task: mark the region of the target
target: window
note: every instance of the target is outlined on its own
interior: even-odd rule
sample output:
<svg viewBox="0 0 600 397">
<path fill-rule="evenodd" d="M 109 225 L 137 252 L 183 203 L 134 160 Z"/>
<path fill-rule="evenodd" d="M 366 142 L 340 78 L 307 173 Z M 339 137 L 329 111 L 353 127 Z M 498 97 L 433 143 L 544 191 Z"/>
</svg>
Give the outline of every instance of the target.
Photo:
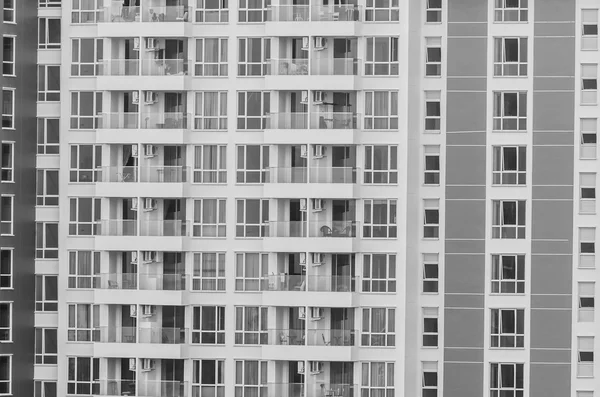
<svg viewBox="0 0 600 397">
<path fill-rule="evenodd" d="M 494 40 L 494 76 L 527 76 L 527 55 L 528 47 L 527 38 L 505 37 L 496 37 Z"/>
<path fill-rule="evenodd" d="M 14 196 L 1 195 L 0 198 L 0 235 L 4 235 L 6 236 L 13 235 L 14 204 Z"/>
<path fill-rule="evenodd" d="M 195 119 L 194 128 L 201 130 L 227 130 L 228 126 L 227 121 L 227 91 L 216 91 L 212 92 L 196 92 L 195 111 Z"/>
<path fill-rule="evenodd" d="M 370 22 L 390 22 L 399 21 L 399 1 L 397 0 L 386 1 L 376 0 L 366 0 L 365 17 L 365 21 Z"/>
<path fill-rule="evenodd" d="M 427 4 L 426 15 L 426 23 L 440 23 L 442 20 L 442 0 L 426 0 Z"/>
<path fill-rule="evenodd" d="M 36 259 L 58 259 L 58 223 L 42 222 L 36 222 Z"/>
<path fill-rule="evenodd" d="M 0 395 L 12 395 L 12 384 L 11 380 L 12 376 L 12 356 L 0 356 Z"/>
<path fill-rule="evenodd" d="M 205 359 L 203 360 L 193 360 L 192 396 L 213 397 L 224 397 L 225 383 L 224 384 L 225 370 L 225 360 L 215 360 Z"/>
<path fill-rule="evenodd" d="M 71 145 L 70 148 L 71 152 L 70 165 L 70 182 L 80 182 L 84 183 L 97 182 L 101 179 L 102 151 L 102 145 Z"/>
<path fill-rule="evenodd" d="M 101 74 L 103 62 L 103 39 L 85 38 L 77 38 L 71 40 L 72 46 L 71 76 L 96 76 Z"/>
<path fill-rule="evenodd" d="M 524 146 L 495 146 L 493 149 L 493 184 L 500 185 L 526 185 L 526 154 L 527 148 Z"/>
<path fill-rule="evenodd" d="M 54 18 L 38 17 L 38 49 L 61 49 L 61 18 Z"/>
<path fill-rule="evenodd" d="M 0 302 L 0 342 L 12 342 L 12 319 L 13 315 L 12 310 L 12 302 Z"/>
<path fill-rule="evenodd" d="M 594 336 L 578 336 L 577 339 L 578 354 L 577 373 L 577 377 L 594 377 Z"/>
<path fill-rule="evenodd" d="M 581 50 L 598 50 L 598 9 L 582 9 L 582 33 Z"/>
<path fill-rule="evenodd" d="M 396 216 L 397 206 L 397 200 L 392 199 L 386 200 L 364 199 L 364 215 L 363 238 L 396 238 L 397 236 Z"/>
<path fill-rule="evenodd" d="M 258 130 L 266 128 L 267 116 L 270 110 L 270 92 L 252 91 L 238 91 L 238 104 L 237 125 L 237 129 L 242 130 Z"/>
<path fill-rule="evenodd" d="M 225 291 L 226 284 L 225 271 L 225 253 L 207 252 L 200 253 L 194 253 L 193 274 L 193 291 Z"/>
<path fill-rule="evenodd" d="M 268 234 L 269 228 L 269 199 L 238 199 L 236 202 L 237 215 L 236 216 L 236 237 L 264 237 Z"/>
<path fill-rule="evenodd" d="M 263 76 L 267 75 L 271 57 L 270 54 L 271 42 L 269 38 L 254 37 L 254 38 L 249 37 L 247 38 L 238 38 L 238 76 Z"/>
<path fill-rule="evenodd" d="M 2 71 L 3 75 L 8 76 L 15 76 L 15 44 L 16 40 L 15 36 L 8 36 L 4 35 L 3 38 L 3 67 Z"/>
<path fill-rule="evenodd" d="M 493 127 L 494 130 L 503 131 L 525 131 L 527 128 L 527 92 L 493 92 L 494 104 Z"/>
<path fill-rule="evenodd" d="M 365 91 L 365 106 L 364 129 L 381 129 L 385 130 L 390 129 L 398 129 L 398 91 Z"/>
<path fill-rule="evenodd" d="M 13 248 L 2 248 L 0 251 L 0 289 L 11 289 L 13 286 L 12 282 L 13 260 Z"/>
<path fill-rule="evenodd" d="M 49 119 L 41 118 L 38 119 L 37 140 L 37 154 L 59 154 L 59 119 Z"/>
<path fill-rule="evenodd" d="M 35 275 L 35 290 L 36 300 L 35 304 L 36 306 L 35 310 L 39 312 L 56 312 L 58 309 L 58 276 L 52 275 Z"/>
<path fill-rule="evenodd" d="M 423 322 L 422 347 L 438 347 L 438 308 L 432 307 L 426 308 L 422 308 Z"/>
<path fill-rule="evenodd" d="M 229 15 L 228 4 L 229 0 L 197 0 L 196 11 L 196 23 L 225 23 L 229 22 Z"/>
<path fill-rule="evenodd" d="M 71 108 L 70 129 L 93 129 L 97 128 L 101 119 L 102 107 L 102 92 L 71 92 Z"/>
<path fill-rule="evenodd" d="M 434 253 L 425 253 L 422 255 L 423 259 L 423 293 L 427 293 L 436 294 L 439 292 L 439 255 Z"/>
<path fill-rule="evenodd" d="M 100 226 L 101 212 L 101 200 L 98 198 L 70 198 L 69 236 L 86 236 L 97 235 Z"/>
<path fill-rule="evenodd" d="M 579 268 L 595 268 L 595 228 L 586 227 L 584 228 L 579 228 Z"/>
<path fill-rule="evenodd" d="M 100 252 L 84 251 L 69 251 L 69 265 L 68 288 L 79 289 L 89 289 L 94 286 L 93 281 L 94 277 L 100 273 Z"/>
<path fill-rule="evenodd" d="M 515 348 L 524 347 L 524 309 L 491 309 L 491 347 L 510 348 Z"/>
<path fill-rule="evenodd" d="M 67 392 L 68 395 L 95 395 L 100 394 L 100 358 L 82 357 L 68 357 L 68 369 Z"/>
<path fill-rule="evenodd" d="M 421 397 L 438 397 L 438 366 L 437 362 L 422 362 L 422 390 Z"/>
<path fill-rule="evenodd" d="M 15 4 L 16 0 L 4 0 L 3 3 L 3 21 L 5 22 L 12 23 L 16 23 L 15 12 Z"/>
<path fill-rule="evenodd" d="M 14 143 L 10 142 L 1 142 L 1 151 L 0 156 L 1 156 L 0 179 L 3 182 L 13 182 L 14 160 Z"/>
<path fill-rule="evenodd" d="M 237 172 L 236 183 L 265 183 L 267 180 L 267 172 L 269 168 L 269 145 L 241 145 L 237 147 Z"/>
<path fill-rule="evenodd" d="M 270 6 L 270 0 L 238 0 L 238 22 L 242 23 L 245 22 L 264 22 L 267 20 L 267 16 L 268 10 Z"/>
<path fill-rule="evenodd" d="M 424 199 L 424 231 L 423 237 L 426 239 L 439 239 L 439 199 Z"/>
<path fill-rule="evenodd" d="M 492 222 L 492 238 L 499 239 L 525 239 L 526 200 L 494 200 L 492 203 L 493 207 Z"/>
<path fill-rule="evenodd" d="M 370 145 L 365 145 L 365 159 L 364 184 L 394 184 L 398 183 L 397 160 L 397 146 L 387 145 L 376 146 Z"/>
<path fill-rule="evenodd" d="M 579 212 L 582 214 L 596 214 L 596 173 L 579 173 L 579 179 L 580 187 Z"/>
<path fill-rule="evenodd" d="M 441 91 L 425 91 L 425 132 L 439 133 L 441 128 Z"/>
<path fill-rule="evenodd" d="M 227 145 L 203 145 L 203 146 L 194 146 L 194 183 L 227 183 Z"/>
<path fill-rule="evenodd" d="M 72 0 L 72 18 L 71 22 L 74 24 L 81 23 L 93 23 L 102 22 L 102 17 L 104 14 L 103 4 L 103 0 Z"/>
<path fill-rule="evenodd" d="M 35 364 L 57 364 L 57 328 L 35 328 Z"/>
<path fill-rule="evenodd" d="M 225 344 L 225 306 L 198 306 L 193 308 L 193 318 L 192 343 L 209 344 Z"/>
<path fill-rule="evenodd" d="M 432 77 L 441 76 L 441 64 L 442 58 L 441 41 L 441 37 L 425 37 L 426 49 L 426 55 L 425 72 L 425 76 Z"/>
<path fill-rule="evenodd" d="M 84 304 L 68 304 L 68 341 L 93 341 L 98 340 L 97 335 L 99 323 L 100 310 L 98 305 Z"/>
<path fill-rule="evenodd" d="M 63 0 L 38 0 L 38 7 L 41 8 L 60 8 L 61 6 L 61 1 Z M 36 397 L 40 397 L 37 394 Z"/>
<path fill-rule="evenodd" d="M 2 97 L 2 128 L 14 129 L 15 103 L 15 89 L 9 88 L 4 88 L 2 91 L 3 96 Z"/>
<path fill-rule="evenodd" d="M 394 397 L 395 387 L 394 378 L 395 364 L 391 362 L 361 362 L 361 368 L 362 373 L 361 380 L 361 396 L 381 397 L 385 396 Z"/>
<path fill-rule="evenodd" d="M 363 292 L 396 292 L 396 255 L 392 254 L 363 254 L 363 271 L 362 288 Z"/>
<path fill-rule="evenodd" d="M 398 37 L 366 37 L 366 51 L 365 74 L 367 76 L 390 75 L 398 75 L 399 71 L 398 46 Z"/>
<path fill-rule="evenodd" d="M 595 282 L 578 282 L 578 300 L 579 304 L 578 309 L 578 322 L 593 322 L 595 317 Z"/>
<path fill-rule="evenodd" d="M 36 205 L 41 206 L 58 206 L 59 189 L 58 185 L 59 175 L 59 170 L 41 169 L 37 169 L 36 194 Z"/>
<path fill-rule="evenodd" d="M 37 381 L 36 379 L 34 386 L 34 397 L 57 397 L 57 381 Z"/>
<path fill-rule="evenodd" d="M 597 133 L 597 119 L 593 118 L 581 118 L 580 121 L 580 133 L 581 137 L 580 144 L 580 159 L 596 159 Z"/>
<path fill-rule="evenodd" d="M 424 145 L 424 185 L 440 185 L 440 145 Z"/>
<path fill-rule="evenodd" d="M 576 391 L 576 397 L 594 397 L 594 392 L 592 391 Z"/>
<path fill-rule="evenodd" d="M 202 38 L 200 39 L 196 39 L 196 51 L 195 74 L 197 76 L 228 76 L 228 38 Z"/>
<path fill-rule="evenodd" d="M 194 209 L 193 232 L 194 237 L 226 237 L 226 199 L 199 199 L 194 201 Z"/>
<path fill-rule="evenodd" d="M 55 102 L 60 101 L 60 65 L 38 65 L 38 102 Z"/>
<path fill-rule="evenodd" d="M 268 254 L 250 253 L 236 253 L 236 268 L 235 291 L 257 291 L 261 290 L 261 284 L 267 275 L 268 265 Z"/>
<path fill-rule="evenodd" d="M 362 308 L 362 322 L 361 345 L 364 346 L 376 346 L 381 347 L 386 346 L 390 347 L 395 346 L 395 309 L 391 308 Z"/>
<path fill-rule="evenodd" d="M 255 345 L 260 344 L 267 344 L 268 340 L 268 329 L 267 325 L 268 315 L 268 308 L 265 307 L 235 306 L 235 319 L 236 323 L 235 334 L 235 344 Z"/>
<path fill-rule="evenodd" d="M 525 255 L 492 255 L 491 293 L 510 294 L 523 294 L 525 291 Z"/>
<path fill-rule="evenodd" d="M 582 80 L 581 93 L 581 105 L 593 105 L 597 104 L 597 74 L 598 64 L 581 64 L 581 76 Z"/>
<path fill-rule="evenodd" d="M 267 371 L 268 365 L 267 361 L 241 360 L 235 360 L 235 397 L 248 397 L 267 396 L 268 389 L 267 382 Z"/>
<path fill-rule="evenodd" d="M 524 394 L 524 364 L 516 363 L 490 363 L 490 397 L 522 397 Z"/>
<path fill-rule="evenodd" d="M 494 13 L 494 22 L 528 22 L 528 0 L 495 0 Z"/>
</svg>

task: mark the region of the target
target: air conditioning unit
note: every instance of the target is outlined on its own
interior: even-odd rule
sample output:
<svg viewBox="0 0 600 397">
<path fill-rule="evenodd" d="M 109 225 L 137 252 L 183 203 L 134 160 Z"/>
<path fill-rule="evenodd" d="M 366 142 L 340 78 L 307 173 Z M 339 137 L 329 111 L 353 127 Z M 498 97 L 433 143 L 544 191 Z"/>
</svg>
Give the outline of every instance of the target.
<svg viewBox="0 0 600 397">
<path fill-rule="evenodd" d="M 324 254 L 320 253 L 312 253 L 312 265 L 315 266 L 319 266 L 323 264 L 324 262 Z"/>
<path fill-rule="evenodd" d="M 155 360 L 153 359 L 144 358 L 143 360 L 142 358 L 142 371 L 146 372 L 151 371 L 155 369 Z"/>
<path fill-rule="evenodd" d="M 144 103 L 147 105 L 150 105 L 156 103 L 158 100 L 158 96 L 156 92 L 150 91 L 145 91 Z"/>
<path fill-rule="evenodd" d="M 303 158 L 307 158 L 308 156 L 308 145 L 301 145 L 301 152 L 300 156 Z"/>
<path fill-rule="evenodd" d="M 312 208 L 313 212 L 321 212 L 323 209 L 323 200 L 321 199 L 312 199 Z"/>
<path fill-rule="evenodd" d="M 310 315 L 311 321 L 318 321 L 324 318 L 324 309 L 319 307 L 311 307 L 310 310 Z"/>
<path fill-rule="evenodd" d="M 138 252 L 136 251 L 132 251 L 131 254 L 131 259 L 130 263 L 133 264 L 137 264 L 138 262 Z"/>
<path fill-rule="evenodd" d="M 137 144 L 131 146 L 131 153 L 132 157 L 138 157 L 138 151 L 139 149 Z"/>
<path fill-rule="evenodd" d="M 130 317 L 137 317 L 137 305 L 135 304 L 131 304 L 130 307 Z"/>
<path fill-rule="evenodd" d="M 309 50 L 309 36 L 308 38 L 307 36 L 302 38 L 302 45 L 301 49 L 304 50 Z"/>
<path fill-rule="evenodd" d="M 300 199 L 300 211 L 304 211 L 303 212 L 307 211 L 307 199 Z"/>
<path fill-rule="evenodd" d="M 306 254 L 307 253 L 303 252 L 299 254 L 300 258 L 299 264 L 302 266 L 306 266 Z"/>
<path fill-rule="evenodd" d="M 146 49 L 150 51 L 152 51 L 156 50 L 156 47 L 157 43 L 155 38 L 147 38 L 146 41 Z"/>
<path fill-rule="evenodd" d="M 323 91 L 314 91 L 313 96 L 313 105 L 319 105 L 323 104 L 326 95 L 325 94 Z"/>
<path fill-rule="evenodd" d="M 156 310 L 156 307 L 153 305 L 143 305 L 142 308 L 142 315 L 146 317 L 150 317 L 154 315 Z"/>
<path fill-rule="evenodd" d="M 297 364 L 297 373 L 300 374 L 304 374 L 305 372 L 305 362 L 303 361 L 298 361 Z"/>
<path fill-rule="evenodd" d="M 138 207 L 138 198 L 132 198 L 131 201 L 131 210 L 136 211 L 137 211 Z"/>
<path fill-rule="evenodd" d="M 139 104 L 139 91 L 133 91 L 132 94 L 132 104 Z"/>
<path fill-rule="evenodd" d="M 325 147 L 322 145 L 314 145 L 314 158 L 319 159 L 325 157 Z"/>
<path fill-rule="evenodd" d="M 135 37 L 137 38 L 134 38 L 133 50 L 135 51 L 139 51 L 140 49 L 140 41 L 141 41 L 139 37 Z"/>
<path fill-rule="evenodd" d="M 320 374 L 323 370 L 323 362 L 313 361 L 310 362 L 309 371 L 311 375 L 315 375 Z"/>
<path fill-rule="evenodd" d="M 308 91 L 302 91 L 301 94 L 301 99 L 300 103 L 303 104 L 308 104 L 308 98 L 309 94 Z"/>
<path fill-rule="evenodd" d="M 146 144 L 144 147 L 144 156 L 147 158 L 151 158 L 156 156 L 157 152 L 157 147 L 154 145 L 150 144 Z"/>
<path fill-rule="evenodd" d="M 146 198 L 144 202 L 144 211 L 148 212 L 150 211 L 154 211 L 157 207 L 157 203 L 155 199 L 153 198 Z"/>
<path fill-rule="evenodd" d="M 136 371 L 137 366 L 136 365 L 136 358 L 130 358 L 129 361 L 129 370 L 132 371 Z"/>
<path fill-rule="evenodd" d="M 298 318 L 301 320 L 305 320 L 306 318 L 306 308 L 304 307 L 300 307 L 299 309 L 299 313 Z"/>
<path fill-rule="evenodd" d="M 314 46 L 316 51 L 324 50 L 326 47 L 326 39 L 323 37 L 317 36 L 319 37 L 315 37 L 314 42 Z"/>
<path fill-rule="evenodd" d="M 155 251 L 143 251 L 142 254 L 142 259 L 143 263 L 147 264 L 151 263 L 156 262 L 157 256 L 157 252 Z"/>
</svg>

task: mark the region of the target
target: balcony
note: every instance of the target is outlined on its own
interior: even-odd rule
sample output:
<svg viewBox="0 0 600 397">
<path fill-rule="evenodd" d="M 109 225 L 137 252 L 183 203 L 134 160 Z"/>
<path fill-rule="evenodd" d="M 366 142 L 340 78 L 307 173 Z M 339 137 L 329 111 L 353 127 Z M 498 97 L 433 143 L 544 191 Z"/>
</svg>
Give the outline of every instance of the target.
<svg viewBox="0 0 600 397">
<path fill-rule="evenodd" d="M 293 112 L 282 112 L 278 113 L 270 113 L 267 117 L 267 129 L 277 129 L 292 130 L 305 129 L 328 130 L 354 130 L 358 128 L 358 121 L 361 114 L 350 112 L 313 112 L 309 113 Z"/>
<path fill-rule="evenodd" d="M 140 76 L 140 59 L 111 59 L 103 61 L 102 76 Z"/>
<path fill-rule="evenodd" d="M 311 90 L 334 91 L 342 89 L 349 90 L 356 90 L 359 83 L 357 76 L 359 75 L 359 63 L 358 59 L 352 58 L 333 58 L 333 53 L 329 54 L 317 51 L 312 51 L 310 59 L 272 59 L 269 68 L 269 72 L 265 77 L 265 88 L 273 90 Z M 316 56 L 318 55 L 323 56 L 323 58 Z"/>
<path fill-rule="evenodd" d="M 106 219 L 101 222 L 101 234 L 96 236 L 96 248 L 99 250 L 131 251 L 132 247 L 146 251 L 156 251 L 154 250 L 179 252 L 183 250 L 183 242 L 182 238 L 189 235 L 188 221 L 176 220 L 142 220 L 138 229 L 138 220 Z M 162 237 L 159 239 L 155 238 L 141 239 L 139 237 Z"/>
<path fill-rule="evenodd" d="M 180 22 L 178 23 L 190 22 L 189 17 L 189 7 L 183 5 L 177 6 L 156 6 L 144 5 L 143 7 L 137 6 L 125 6 L 117 2 L 113 1 L 111 6 L 104 9 L 104 18 L 99 22 L 111 23 L 160 22 Z"/>
<path fill-rule="evenodd" d="M 185 183 L 188 179 L 189 167 L 181 166 L 145 166 L 141 167 L 135 166 L 107 166 L 102 168 L 102 183 L 131 183 L 135 182 L 150 183 Z"/>
<path fill-rule="evenodd" d="M 190 128 L 190 114 L 181 112 L 152 112 L 142 114 L 142 121 L 141 128 L 148 129 L 182 129 L 186 130 Z"/>
<path fill-rule="evenodd" d="M 139 334 L 139 343 L 164 344 L 185 344 L 187 341 L 187 329 L 177 328 L 165 328 L 152 326 L 151 328 L 144 328 L 140 327 L 138 330 Z"/>
<path fill-rule="evenodd" d="M 108 113 L 103 113 L 102 112 L 98 129 L 135 129 L 139 128 L 139 118 L 140 114 L 136 112 L 110 112 Z"/>
<path fill-rule="evenodd" d="M 358 169 L 355 167 L 312 167 L 308 168 L 304 167 L 269 167 L 268 172 L 267 183 L 282 184 L 293 183 L 291 184 L 307 183 L 308 179 L 311 183 L 338 184 L 355 184 L 357 179 L 357 173 Z"/>
<path fill-rule="evenodd" d="M 326 237 L 337 238 L 355 238 L 359 236 L 357 234 L 360 227 L 360 223 L 356 221 L 270 221 L 268 237 L 287 237 L 291 238 L 302 237 L 309 237 L 322 238 Z"/>
<path fill-rule="evenodd" d="M 145 59 L 142 63 L 142 76 L 183 76 L 188 74 L 188 69 L 189 61 L 182 59 Z"/>
<path fill-rule="evenodd" d="M 94 278 L 94 289 L 138 290 L 161 291 L 182 291 L 186 290 L 186 282 L 187 276 L 184 274 L 172 274 L 154 273 L 156 274 L 136 273 L 106 273 L 102 274 L 97 274 Z"/>
<path fill-rule="evenodd" d="M 266 35 L 271 36 L 292 36 L 300 31 L 310 31 L 311 35 L 320 36 L 332 35 L 341 36 L 352 36 L 356 35 L 356 24 L 360 19 L 360 7 L 352 4 L 310 5 L 282 5 L 269 5 L 267 16 Z M 289 23 L 271 23 L 269 22 L 291 22 Z M 319 22 L 317 25 L 313 22 Z"/>
<path fill-rule="evenodd" d="M 136 391 L 136 381 L 133 379 L 129 380 L 125 379 L 112 379 L 110 380 L 102 380 L 98 381 L 99 385 L 98 389 L 94 392 L 93 390 L 93 395 L 100 396 L 134 396 Z"/>
<path fill-rule="evenodd" d="M 111 396 L 109 397 L 124 396 L 153 397 L 186 397 L 187 382 L 171 381 L 160 381 L 140 380 L 136 382 L 135 380 L 99 380 L 94 386 L 92 392 L 92 396 Z M 137 395 L 136 393 L 137 386 Z"/>
<path fill-rule="evenodd" d="M 354 330 L 326 329 L 269 329 L 269 345 L 311 346 L 336 347 L 350 347 L 355 345 L 355 339 L 356 331 Z"/>
<path fill-rule="evenodd" d="M 270 275 L 265 277 L 262 286 L 263 291 L 305 291 L 322 292 L 355 292 L 356 288 L 356 277 L 352 276 L 304 275 L 285 275 Z"/>
</svg>

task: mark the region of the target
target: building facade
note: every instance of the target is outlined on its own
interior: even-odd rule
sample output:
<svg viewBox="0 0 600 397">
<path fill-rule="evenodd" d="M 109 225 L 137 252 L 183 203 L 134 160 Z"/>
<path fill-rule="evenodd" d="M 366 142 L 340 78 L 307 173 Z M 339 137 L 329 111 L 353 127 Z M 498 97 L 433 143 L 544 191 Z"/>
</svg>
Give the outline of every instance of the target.
<svg viewBox="0 0 600 397">
<path fill-rule="evenodd" d="M 393 396 L 502 397 L 570 396 L 593 397 L 595 391 L 595 270 L 597 147 L 598 0 L 448 0 L 366 1 L 92 0 L 4 0 L 2 171 L 2 231 L 9 224 L 14 233 L 1 235 L 2 261 L 0 272 L 0 317 L 8 311 L 10 338 L 0 348 L 9 370 L 0 369 L 0 395 L 31 395 L 35 382 L 35 396 L 246 397 L 389 397 Z M 37 63 L 30 22 L 37 11 Z M 10 253 L 10 289 L 4 286 L 6 251 Z M 23 78 L 27 70 L 38 75 L 37 81 Z M 13 6 L 16 24 L 7 19 Z"/>
</svg>

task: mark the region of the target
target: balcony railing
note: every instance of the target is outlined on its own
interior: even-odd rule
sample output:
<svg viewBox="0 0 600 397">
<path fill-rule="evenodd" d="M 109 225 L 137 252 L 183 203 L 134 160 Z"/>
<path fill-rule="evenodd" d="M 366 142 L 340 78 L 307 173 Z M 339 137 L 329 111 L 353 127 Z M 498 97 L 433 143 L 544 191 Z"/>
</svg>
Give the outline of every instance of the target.
<svg viewBox="0 0 600 397">
<path fill-rule="evenodd" d="M 101 129 L 135 129 L 139 128 L 139 113 L 127 112 L 115 112 L 113 113 L 102 113 L 100 120 L 99 127 Z"/>
<path fill-rule="evenodd" d="M 354 58 L 313 58 L 311 65 L 311 75 L 359 75 L 359 60 Z"/>
<path fill-rule="evenodd" d="M 138 396 L 151 397 L 186 397 L 187 382 L 173 381 L 140 381 L 138 384 Z"/>
<path fill-rule="evenodd" d="M 271 59 L 270 72 L 271 75 L 308 75 L 309 70 L 308 65 L 308 59 Z"/>
<path fill-rule="evenodd" d="M 140 273 L 139 278 L 139 290 L 144 290 L 176 291 L 182 291 L 186 290 L 186 284 L 187 276 L 184 274 L 150 274 Z"/>
<path fill-rule="evenodd" d="M 110 219 L 111 220 L 101 220 L 101 236 L 138 236 L 137 220 Z"/>
<path fill-rule="evenodd" d="M 308 275 L 308 291 L 327 292 L 354 292 L 356 287 L 356 277 L 352 276 L 326 275 L 321 276 L 319 275 Z"/>
<path fill-rule="evenodd" d="M 350 4 L 350 5 L 313 6 L 305 5 L 280 5 L 270 6 L 268 10 L 267 21 L 274 22 L 291 22 L 314 21 L 329 21 L 333 22 L 344 21 L 358 21 L 360 17 L 358 6 Z"/>
<path fill-rule="evenodd" d="M 97 381 L 99 384 L 99 390 L 97 393 L 93 393 L 94 395 L 115 397 L 118 396 L 134 396 L 136 391 L 136 381 L 133 379 L 130 380 L 126 379 L 120 379 L 116 380 L 101 380 Z"/>
<path fill-rule="evenodd" d="M 122 22 L 139 22 L 140 18 L 141 6 L 124 6 L 118 3 L 112 2 L 111 7 L 106 7 L 104 13 L 104 17 L 102 22 L 115 22 L 113 23 Z"/>
<path fill-rule="evenodd" d="M 140 172 L 141 170 L 140 180 L 141 182 L 158 183 L 180 183 L 187 182 L 188 167 L 182 166 L 149 166 L 147 167 L 141 167 Z"/>
<path fill-rule="evenodd" d="M 310 222 L 304 221 L 270 221 L 268 230 L 269 232 L 269 237 L 322 237 L 345 238 L 352 238 L 357 237 L 357 232 L 360 226 L 359 222 L 355 221 L 314 221 Z"/>
<path fill-rule="evenodd" d="M 262 285 L 264 290 L 271 291 L 306 291 L 306 276 L 302 275 L 270 275 L 265 277 L 265 281 Z"/>
<path fill-rule="evenodd" d="M 307 183 L 307 167 L 270 167 L 268 171 L 268 176 L 267 181 L 270 183 Z"/>
<path fill-rule="evenodd" d="M 270 237 L 307 237 L 307 221 L 270 221 L 268 229 Z"/>
<path fill-rule="evenodd" d="M 94 276 L 94 288 L 99 289 L 114 289 L 133 290 L 137 289 L 137 273 L 104 273 L 102 274 L 98 274 Z"/>
<path fill-rule="evenodd" d="M 317 382 L 315 383 L 311 383 L 307 385 L 307 393 L 304 395 L 307 397 L 318 397 L 322 396 L 333 397 L 358 397 L 359 389 L 357 385 L 353 384 L 329 384 Z"/>
<path fill-rule="evenodd" d="M 121 22 L 125 23 L 130 22 L 189 22 L 190 18 L 189 11 L 189 7 L 185 6 L 152 6 L 152 8 L 145 6 L 143 8 L 139 6 L 124 6 L 121 4 L 114 2 L 110 7 L 105 8 L 102 21 L 116 23 Z"/>
<path fill-rule="evenodd" d="M 303 329 L 291 329 L 268 329 L 268 336 L 269 334 L 268 340 L 270 345 L 287 345 L 302 346 L 306 345 L 306 331 Z"/>
<path fill-rule="evenodd" d="M 138 182 L 138 166 L 106 166 L 102 168 L 102 181 L 109 183 L 117 183 Z"/>
<path fill-rule="evenodd" d="M 139 335 L 139 343 L 173 344 L 184 344 L 187 340 L 187 329 L 181 328 L 162 328 L 153 326 L 152 328 L 145 328 L 141 327 L 138 329 Z"/>
<path fill-rule="evenodd" d="M 141 229 L 138 235 L 137 220 L 125 220 L 111 219 L 111 220 L 101 220 L 101 235 L 106 236 L 164 236 L 179 237 L 188 235 L 187 221 L 177 220 L 161 220 L 151 221 L 145 220 L 141 222 Z"/>
<path fill-rule="evenodd" d="M 326 112 L 320 113 L 318 112 L 310 113 L 310 124 L 309 121 L 308 113 L 294 112 L 285 112 L 283 113 L 271 113 L 267 115 L 267 129 L 305 129 L 309 128 L 314 129 L 354 129 L 358 128 L 358 122 L 360 118 L 360 114 L 349 112 Z"/>
<path fill-rule="evenodd" d="M 281 113 L 271 113 L 267 115 L 267 129 L 308 129 L 308 113 L 294 112 L 285 112 Z"/>
<path fill-rule="evenodd" d="M 357 168 L 353 167 L 311 167 L 310 170 L 309 177 L 310 183 L 356 183 L 357 172 Z"/>
<path fill-rule="evenodd" d="M 169 112 L 163 113 L 156 112 L 152 113 L 146 113 L 142 114 L 141 128 L 148 129 L 189 129 L 189 124 L 190 116 L 188 113 L 176 112 Z"/>
<path fill-rule="evenodd" d="M 110 60 L 105 60 L 103 63 L 103 68 L 102 68 L 104 76 L 138 76 L 140 73 L 139 67 L 140 63 L 139 59 L 112 59 Z"/>
<path fill-rule="evenodd" d="M 189 61 L 182 59 L 148 59 L 143 61 L 142 66 L 142 74 L 146 76 L 165 76 L 188 75 L 188 67 Z"/>
<path fill-rule="evenodd" d="M 104 343 L 136 343 L 137 327 L 114 327 L 104 326 L 96 328 L 97 333 L 99 333 L 99 342 Z"/>
<path fill-rule="evenodd" d="M 355 330 L 327 329 L 307 329 L 307 346 L 355 346 Z"/>
</svg>

